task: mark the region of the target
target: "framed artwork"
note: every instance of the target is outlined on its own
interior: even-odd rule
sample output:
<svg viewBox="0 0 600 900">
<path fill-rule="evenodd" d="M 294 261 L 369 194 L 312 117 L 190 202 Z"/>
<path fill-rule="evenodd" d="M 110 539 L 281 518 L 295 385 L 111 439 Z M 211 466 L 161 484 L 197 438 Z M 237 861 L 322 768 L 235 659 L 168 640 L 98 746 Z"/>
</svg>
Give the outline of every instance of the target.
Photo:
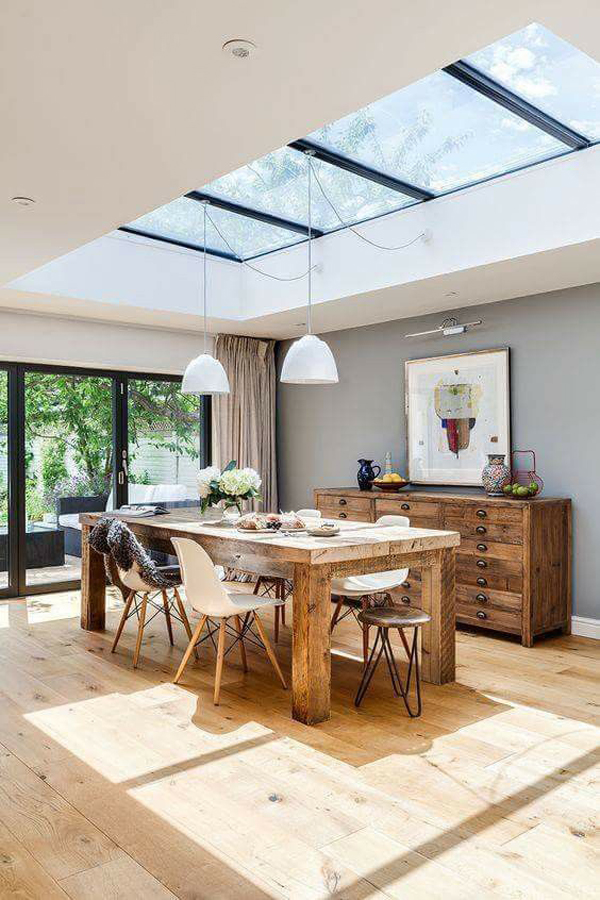
<svg viewBox="0 0 600 900">
<path fill-rule="evenodd" d="M 405 405 L 407 428 L 408 479 L 415 484 L 481 486 L 481 474 L 489 453 L 503 453 L 510 457 L 510 388 L 508 348 L 503 348 L 405 361 Z"/>
</svg>

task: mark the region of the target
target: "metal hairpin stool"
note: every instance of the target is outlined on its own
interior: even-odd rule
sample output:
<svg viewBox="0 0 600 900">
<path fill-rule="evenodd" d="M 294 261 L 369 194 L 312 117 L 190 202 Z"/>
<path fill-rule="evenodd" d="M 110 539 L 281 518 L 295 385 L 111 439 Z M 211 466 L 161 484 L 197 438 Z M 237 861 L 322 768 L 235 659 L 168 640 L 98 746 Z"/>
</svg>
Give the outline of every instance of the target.
<svg viewBox="0 0 600 900">
<path fill-rule="evenodd" d="M 419 663 L 417 651 L 418 633 L 420 626 L 430 621 L 430 615 L 418 609 L 388 607 L 371 607 L 358 613 L 358 620 L 363 624 L 376 627 L 377 631 L 375 640 L 355 698 L 355 706 L 360 706 L 383 653 L 385 656 L 395 694 L 402 699 L 410 717 L 419 717 L 422 710 Z M 408 670 L 405 684 L 402 683 L 395 661 L 389 637 L 389 628 L 398 629 L 408 660 Z M 416 712 L 411 709 L 409 695 L 413 673 L 415 678 Z M 404 632 L 404 628 L 414 628 L 412 647 L 410 647 Z"/>
</svg>

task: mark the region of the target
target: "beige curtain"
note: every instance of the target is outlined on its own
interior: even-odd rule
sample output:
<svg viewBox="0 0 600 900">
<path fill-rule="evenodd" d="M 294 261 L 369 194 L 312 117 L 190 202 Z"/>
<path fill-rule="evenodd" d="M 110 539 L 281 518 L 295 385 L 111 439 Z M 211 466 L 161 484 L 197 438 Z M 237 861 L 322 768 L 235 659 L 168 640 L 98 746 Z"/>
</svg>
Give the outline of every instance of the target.
<svg viewBox="0 0 600 900">
<path fill-rule="evenodd" d="M 228 375 L 231 392 L 227 395 L 213 397 L 213 465 L 225 466 L 231 459 L 235 459 L 239 467 L 250 467 L 256 470 L 262 478 L 262 501 L 254 506 L 267 511 L 278 511 L 275 420 L 276 404 L 275 341 L 230 335 L 219 335 L 216 340 L 215 355 L 223 365 Z"/>
</svg>

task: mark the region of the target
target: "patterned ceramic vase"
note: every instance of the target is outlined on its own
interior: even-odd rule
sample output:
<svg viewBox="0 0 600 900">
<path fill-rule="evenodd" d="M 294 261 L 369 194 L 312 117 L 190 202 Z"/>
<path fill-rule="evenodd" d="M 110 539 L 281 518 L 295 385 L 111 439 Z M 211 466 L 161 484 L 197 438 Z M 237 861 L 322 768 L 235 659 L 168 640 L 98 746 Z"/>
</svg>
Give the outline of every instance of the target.
<svg viewBox="0 0 600 900">
<path fill-rule="evenodd" d="M 511 470 L 505 463 L 505 454 L 488 454 L 488 462 L 484 467 L 482 471 L 482 484 L 488 495 L 493 496 L 502 495 L 504 486 L 510 483 L 511 477 Z"/>
</svg>

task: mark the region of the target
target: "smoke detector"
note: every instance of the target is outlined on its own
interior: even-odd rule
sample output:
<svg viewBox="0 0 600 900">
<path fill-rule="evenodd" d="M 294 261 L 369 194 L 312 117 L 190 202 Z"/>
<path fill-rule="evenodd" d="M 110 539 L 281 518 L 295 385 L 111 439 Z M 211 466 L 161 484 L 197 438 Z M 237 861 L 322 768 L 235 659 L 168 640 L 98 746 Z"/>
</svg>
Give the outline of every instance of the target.
<svg viewBox="0 0 600 900">
<path fill-rule="evenodd" d="M 252 41 L 244 39 L 233 39 L 223 43 L 222 50 L 226 53 L 233 56 L 238 59 L 247 59 L 257 50 L 257 46 Z"/>
</svg>

